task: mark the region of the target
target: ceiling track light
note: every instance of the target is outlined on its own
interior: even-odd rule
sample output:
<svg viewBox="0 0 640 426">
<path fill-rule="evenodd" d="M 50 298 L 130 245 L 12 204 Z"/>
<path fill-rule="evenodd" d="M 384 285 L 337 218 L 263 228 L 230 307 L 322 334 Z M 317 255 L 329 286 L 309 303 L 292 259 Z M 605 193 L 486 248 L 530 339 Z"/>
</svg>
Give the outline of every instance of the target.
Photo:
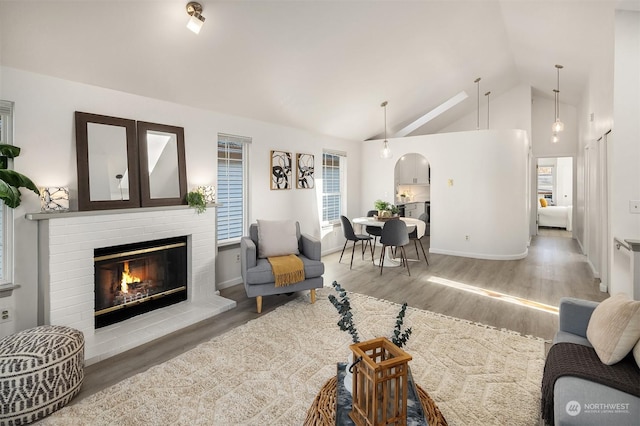
<svg viewBox="0 0 640 426">
<path fill-rule="evenodd" d="M 186 7 L 187 14 L 190 16 L 189 20 L 187 23 L 187 28 L 196 34 L 200 32 L 206 18 L 202 14 L 203 9 L 201 4 L 196 2 L 189 2 Z"/>
<path fill-rule="evenodd" d="M 552 132 L 556 134 L 564 130 L 564 123 L 560 120 L 559 115 L 559 95 L 560 91 L 559 82 L 559 73 L 563 66 L 561 65 L 554 65 L 557 70 L 557 88 L 553 90 L 554 92 L 554 97 L 555 119 L 552 125 Z"/>
<path fill-rule="evenodd" d="M 384 138 L 383 147 L 380 152 L 380 157 L 384 159 L 389 159 L 392 157 L 392 153 L 388 145 L 387 134 L 387 126 L 386 107 L 388 103 L 389 102 L 385 101 L 380 106 L 384 108 Z"/>
</svg>

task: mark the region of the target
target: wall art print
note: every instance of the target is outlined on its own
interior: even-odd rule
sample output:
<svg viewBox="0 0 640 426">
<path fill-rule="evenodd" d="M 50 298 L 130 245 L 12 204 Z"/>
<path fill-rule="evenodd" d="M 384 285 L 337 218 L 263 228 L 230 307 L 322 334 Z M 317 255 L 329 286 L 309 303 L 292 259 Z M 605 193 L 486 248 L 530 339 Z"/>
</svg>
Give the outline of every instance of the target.
<svg viewBox="0 0 640 426">
<path fill-rule="evenodd" d="M 296 156 L 296 188 L 301 189 L 309 189 L 314 188 L 314 155 L 309 154 L 297 153 Z"/>
<path fill-rule="evenodd" d="M 270 153 L 271 171 L 271 189 L 273 190 L 292 189 L 292 154 L 288 152 L 272 150 Z"/>
</svg>

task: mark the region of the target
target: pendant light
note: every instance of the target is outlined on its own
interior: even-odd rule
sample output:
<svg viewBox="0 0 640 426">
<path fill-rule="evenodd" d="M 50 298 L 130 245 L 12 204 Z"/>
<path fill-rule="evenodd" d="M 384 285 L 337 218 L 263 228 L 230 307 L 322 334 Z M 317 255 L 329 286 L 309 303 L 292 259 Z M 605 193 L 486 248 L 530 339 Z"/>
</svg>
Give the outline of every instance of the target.
<svg viewBox="0 0 640 426">
<path fill-rule="evenodd" d="M 489 129 L 490 111 L 489 106 L 490 108 L 490 102 L 489 95 L 492 93 L 489 91 L 485 93 L 485 95 L 487 98 L 487 129 Z"/>
<path fill-rule="evenodd" d="M 557 72 L 557 87 L 554 91 L 555 103 L 555 120 L 552 126 L 552 131 L 556 134 L 564 130 L 564 123 L 560 120 L 559 115 L 559 95 L 560 91 L 559 86 L 559 73 L 563 66 L 561 65 L 555 65 Z"/>
<path fill-rule="evenodd" d="M 474 84 L 475 82 L 477 86 L 477 123 L 476 130 L 480 129 L 480 114 L 479 110 L 480 106 L 480 97 L 479 99 L 480 93 L 480 88 L 479 83 L 481 79 L 479 76 L 478 78 L 474 80 Z"/>
<path fill-rule="evenodd" d="M 380 106 L 384 108 L 384 138 L 383 147 L 380 152 L 380 157 L 384 159 L 389 159 L 392 157 L 392 153 L 388 145 L 387 134 L 387 126 L 386 111 L 386 107 L 388 103 L 389 102 L 385 101 Z"/>
</svg>

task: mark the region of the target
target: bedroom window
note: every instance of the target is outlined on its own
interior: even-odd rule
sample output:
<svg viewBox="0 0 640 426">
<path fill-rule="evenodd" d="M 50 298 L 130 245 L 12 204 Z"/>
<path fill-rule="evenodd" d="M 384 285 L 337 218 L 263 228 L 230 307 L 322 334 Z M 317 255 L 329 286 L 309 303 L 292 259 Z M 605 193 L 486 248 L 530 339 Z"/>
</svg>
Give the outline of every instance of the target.
<svg viewBox="0 0 640 426">
<path fill-rule="evenodd" d="M 9 283 L 12 281 L 13 229 L 13 210 L 5 206 L 4 202 L 0 201 L 0 284 Z M 13 140 L 13 131 L 12 127 L 13 119 L 13 102 L 0 100 L 0 140 L 4 143 L 12 144 Z"/>
<path fill-rule="evenodd" d="M 339 223 L 340 217 L 345 210 L 346 196 L 346 167 L 347 161 L 345 153 L 329 152 L 323 152 L 322 175 L 322 182 L 323 186 L 322 193 L 322 224 L 328 224 Z"/>
<path fill-rule="evenodd" d="M 249 148 L 252 138 L 218 133 L 217 185 L 216 202 L 221 205 L 217 208 L 217 240 L 219 244 L 232 243 L 238 242 L 241 236 L 245 235 L 248 206 L 248 178 Z"/>
<path fill-rule="evenodd" d="M 549 201 L 553 200 L 554 176 L 554 166 L 538 166 L 538 198 L 544 198 Z"/>
</svg>

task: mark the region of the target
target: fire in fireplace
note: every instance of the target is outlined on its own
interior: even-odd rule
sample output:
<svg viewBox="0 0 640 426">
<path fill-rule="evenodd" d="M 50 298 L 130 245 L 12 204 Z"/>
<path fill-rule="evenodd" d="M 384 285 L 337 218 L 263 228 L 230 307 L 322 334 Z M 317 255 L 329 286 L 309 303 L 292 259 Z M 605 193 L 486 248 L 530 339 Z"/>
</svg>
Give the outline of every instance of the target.
<svg viewBox="0 0 640 426">
<path fill-rule="evenodd" d="M 95 280 L 95 327 L 100 328 L 152 310 L 167 306 L 187 299 L 187 236 L 95 249 L 94 254 Z"/>
</svg>

